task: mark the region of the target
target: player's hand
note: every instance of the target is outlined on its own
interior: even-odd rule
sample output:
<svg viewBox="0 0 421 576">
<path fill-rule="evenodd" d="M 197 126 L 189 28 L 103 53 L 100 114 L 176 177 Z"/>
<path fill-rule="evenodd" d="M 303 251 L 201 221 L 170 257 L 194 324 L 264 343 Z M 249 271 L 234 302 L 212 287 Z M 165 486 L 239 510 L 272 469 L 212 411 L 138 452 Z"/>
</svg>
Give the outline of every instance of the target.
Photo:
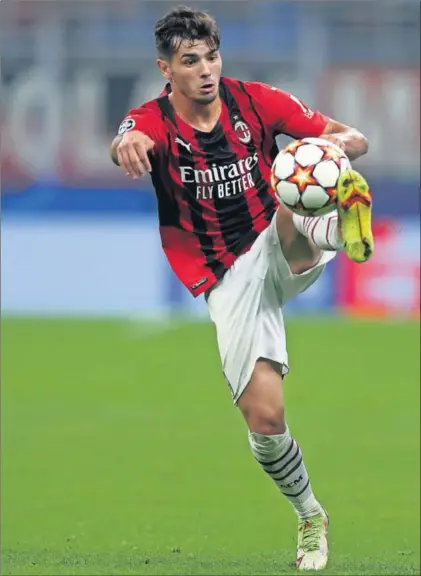
<svg viewBox="0 0 421 576">
<path fill-rule="evenodd" d="M 135 179 L 144 176 L 147 172 L 151 172 L 152 168 L 148 156 L 148 152 L 153 149 L 155 143 L 145 134 L 139 131 L 129 131 L 122 135 L 121 140 L 116 149 L 117 156 L 120 167 L 122 168 L 126 175 L 131 176 Z"/>
<path fill-rule="evenodd" d="M 337 146 L 342 150 L 345 151 L 347 144 L 347 139 L 348 135 L 345 133 L 332 133 L 334 134 L 323 135 L 320 137 L 327 141 L 331 142 Z"/>
</svg>

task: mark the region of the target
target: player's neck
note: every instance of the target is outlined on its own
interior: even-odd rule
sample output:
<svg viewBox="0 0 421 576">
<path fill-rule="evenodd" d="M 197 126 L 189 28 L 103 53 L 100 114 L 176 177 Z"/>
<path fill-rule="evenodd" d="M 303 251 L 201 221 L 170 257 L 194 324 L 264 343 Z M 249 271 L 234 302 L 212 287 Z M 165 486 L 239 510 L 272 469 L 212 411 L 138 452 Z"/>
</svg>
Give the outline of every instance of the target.
<svg viewBox="0 0 421 576">
<path fill-rule="evenodd" d="M 208 104 L 202 104 L 196 103 L 184 97 L 181 93 L 173 92 L 170 96 L 170 101 L 176 113 L 182 120 L 198 130 L 205 132 L 210 132 L 215 126 L 219 119 L 221 111 L 221 101 L 219 95 L 217 97 L 214 101 Z"/>
</svg>

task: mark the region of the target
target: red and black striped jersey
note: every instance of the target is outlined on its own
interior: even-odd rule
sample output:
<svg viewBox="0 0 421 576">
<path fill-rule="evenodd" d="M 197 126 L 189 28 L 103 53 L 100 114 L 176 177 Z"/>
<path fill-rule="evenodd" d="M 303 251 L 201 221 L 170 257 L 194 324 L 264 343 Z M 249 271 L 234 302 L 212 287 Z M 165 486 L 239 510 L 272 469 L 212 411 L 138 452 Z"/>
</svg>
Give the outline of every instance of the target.
<svg viewBox="0 0 421 576">
<path fill-rule="evenodd" d="M 328 121 L 321 113 L 311 111 L 299 100 L 290 94 L 261 83 L 240 81 L 224 77 L 219 84 L 222 107 L 219 119 L 212 132 L 202 132 L 193 128 L 177 115 L 168 98 L 169 90 L 167 86 L 161 96 L 129 112 L 124 121 L 126 126 L 133 126 L 145 133 L 156 143 L 150 156 L 152 168 L 151 178 L 157 195 L 161 241 L 164 251 L 174 272 L 195 297 L 212 287 L 232 265 L 237 257 L 248 250 L 262 231 L 269 225 L 276 209 L 276 201 L 270 185 L 271 166 L 278 151 L 275 139 L 281 133 L 297 138 L 321 135 Z"/>
</svg>

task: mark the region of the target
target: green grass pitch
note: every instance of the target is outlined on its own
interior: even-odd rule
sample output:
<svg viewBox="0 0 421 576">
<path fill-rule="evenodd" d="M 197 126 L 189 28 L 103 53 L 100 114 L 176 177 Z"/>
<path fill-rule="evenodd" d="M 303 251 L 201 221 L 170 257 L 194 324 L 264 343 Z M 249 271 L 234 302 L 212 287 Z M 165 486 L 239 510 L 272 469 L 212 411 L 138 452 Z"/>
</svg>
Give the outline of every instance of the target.
<svg viewBox="0 0 421 576">
<path fill-rule="evenodd" d="M 241 415 L 232 405 L 229 392 L 221 373 L 212 325 L 179 323 L 162 327 L 118 321 L 3 319 L 2 327 L 2 571 L 3 575 L 188 574 L 295 574 L 296 515 L 251 456 Z M 292 320 L 287 323 L 291 370 L 285 384 L 289 426 L 302 447 L 315 492 L 330 514 L 330 562 L 325 574 L 419 574 L 419 442 L 420 328 L 417 322 L 365 322 L 342 320 Z"/>
</svg>

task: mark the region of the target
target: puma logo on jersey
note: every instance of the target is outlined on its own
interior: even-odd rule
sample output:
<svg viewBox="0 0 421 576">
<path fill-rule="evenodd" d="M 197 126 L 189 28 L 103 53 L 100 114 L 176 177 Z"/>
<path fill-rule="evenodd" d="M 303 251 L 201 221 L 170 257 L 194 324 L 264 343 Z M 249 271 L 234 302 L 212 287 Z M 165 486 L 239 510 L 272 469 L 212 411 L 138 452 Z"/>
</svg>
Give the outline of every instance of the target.
<svg viewBox="0 0 421 576">
<path fill-rule="evenodd" d="M 176 137 L 175 140 L 175 142 L 181 145 L 187 149 L 190 154 L 191 152 L 191 143 L 187 143 L 178 137 Z"/>
</svg>

